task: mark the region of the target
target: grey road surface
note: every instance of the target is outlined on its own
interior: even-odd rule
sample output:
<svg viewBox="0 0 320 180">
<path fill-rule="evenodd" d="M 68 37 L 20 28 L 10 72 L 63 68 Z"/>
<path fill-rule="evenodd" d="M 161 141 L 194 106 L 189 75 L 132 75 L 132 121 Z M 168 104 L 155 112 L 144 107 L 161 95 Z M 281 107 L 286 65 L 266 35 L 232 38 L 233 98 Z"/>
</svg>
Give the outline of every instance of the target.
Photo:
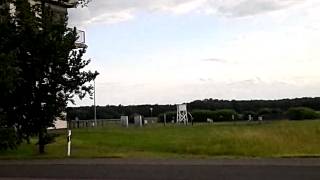
<svg viewBox="0 0 320 180">
<path fill-rule="evenodd" d="M 157 160 L 119 159 L 76 159 L 54 160 L 0 160 L 0 179 L 96 179 L 119 180 L 163 180 L 167 179 L 188 180 L 202 180 L 206 179 L 219 180 L 305 180 L 320 180 L 320 159 L 254 159 L 224 160 L 220 159 L 214 160 Z"/>
</svg>

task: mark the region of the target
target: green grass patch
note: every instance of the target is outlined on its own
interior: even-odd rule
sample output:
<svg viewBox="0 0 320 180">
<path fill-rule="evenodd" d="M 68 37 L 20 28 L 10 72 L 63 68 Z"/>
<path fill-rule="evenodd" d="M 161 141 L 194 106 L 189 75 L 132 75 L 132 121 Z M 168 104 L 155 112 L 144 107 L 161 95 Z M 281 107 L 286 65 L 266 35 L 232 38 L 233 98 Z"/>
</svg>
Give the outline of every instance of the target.
<svg viewBox="0 0 320 180">
<path fill-rule="evenodd" d="M 320 120 L 313 120 L 311 121 L 286 121 L 270 122 L 261 124 L 253 123 L 224 123 L 189 126 L 177 125 L 172 125 L 164 127 L 160 124 L 148 126 L 143 128 L 135 127 L 124 128 L 116 125 L 112 125 L 102 128 L 78 129 L 73 129 L 72 134 L 72 158 L 99 158 L 103 157 L 124 158 L 206 158 L 225 157 L 229 158 L 248 157 L 309 157 L 320 156 Z M 45 155 L 38 155 L 34 139 L 31 144 L 24 144 L 15 150 L 0 152 L 0 159 L 13 158 L 66 158 L 66 133 L 64 130 L 55 142 L 47 146 Z"/>
</svg>

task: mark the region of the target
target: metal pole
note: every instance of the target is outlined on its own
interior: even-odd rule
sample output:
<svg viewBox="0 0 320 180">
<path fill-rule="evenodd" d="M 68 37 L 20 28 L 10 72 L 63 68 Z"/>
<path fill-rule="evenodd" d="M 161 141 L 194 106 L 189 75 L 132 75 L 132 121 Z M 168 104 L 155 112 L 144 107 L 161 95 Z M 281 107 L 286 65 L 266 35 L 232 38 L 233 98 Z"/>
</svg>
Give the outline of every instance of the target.
<svg viewBox="0 0 320 180">
<path fill-rule="evenodd" d="M 152 114 L 153 108 L 151 106 L 150 110 L 151 114 L 150 115 L 152 118 Z"/>
<path fill-rule="evenodd" d="M 96 95 L 95 82 L 95 78 L 94 81 L 94 117 L 95 127 L 97 127 L 97 123 L 96 114 Z"/>
</svg>

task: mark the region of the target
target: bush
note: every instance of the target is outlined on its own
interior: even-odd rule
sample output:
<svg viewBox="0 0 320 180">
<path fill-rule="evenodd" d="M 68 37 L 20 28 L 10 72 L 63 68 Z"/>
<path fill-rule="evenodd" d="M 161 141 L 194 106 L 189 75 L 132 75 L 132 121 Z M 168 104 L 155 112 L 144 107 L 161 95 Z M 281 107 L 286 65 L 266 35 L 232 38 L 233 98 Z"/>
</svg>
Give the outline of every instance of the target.
<svg viewBox="0 0 320 180">
<path fill-rule="evenodd" d="M 217 122 L 218 121 L 232 121 L 232 116 L 233 114 L 236 120 L 238 117 L 238 115 L 234 110 L 230 109 L 222 109 L 220 110 L 213 111 L 209 110 L 195 110 L 191 112 L 191 113 L 194 118 L 194 122 L 207 122 L 207 118 L 213 119 L 212 120 Z"/>
<path fill-rule="evenodd" d="M 249 120 L 249 115 L 252 115 L 250 116 L 254 119 L 252 120 L 257 119 L 258 116 L 256 112 L 252 111 L 244 111 L 242 114 L 241 119 L 244 120 Z"/>
<path fill-rule="evenodd" d="M 213 117 L 213 111 L 209 110 L 193 110 L 191 113 L 194 119 L 193 118 L 193 122 L 207 122 L 207 118 L 208 118 L 212 119 Z"/>
<path fill-rule="evenodd" d="M 236 120 L 238 115 L 234 110 L 230 109 L 220 109 L 222 110 L 218 110 L 214 111 L 214 116 L 213 120 L 216 121 L 232 121 L 232 116 L 236 117 L 235 118 Z"/>
<path fill-rule="evenodd" d="M 47 145 L 45 144 L 50 144 L 55 142 L 56 137 L 60 136 L 59 135 L 58 133 L 46 133 L 43 138 L 43 144 Z M 36 144 L 38 145 L 39 144 L 39 140 Z"/>
<path fill-rule="evenodd" d="M 18 142 L 19 142 L 16 134 L 14 129 L 12 128 L 8 128 L 0 127 L 0 150 L 14 149 L 17 148 Z"/>
<path fill-rule="evenodd" d="M 261 110 L 260 108 L 257 114 L 259 116 L 263 116 L 263 119 L 266 120 L 285 119 L 283 118 L 285 118 L 285 114 L 281 109 L 275 108 L 262 108 Z"/>
<path fill-rule="evenodd" d="M 314 110 L 310 108 L 302 107 L 296 107 L 294 108 L 290 108 L 287 112 L 288 118 L 292 120 L 296 120 L 311 119 L 315 119 L 319 117 L 318 113 Z"/>
</svg>

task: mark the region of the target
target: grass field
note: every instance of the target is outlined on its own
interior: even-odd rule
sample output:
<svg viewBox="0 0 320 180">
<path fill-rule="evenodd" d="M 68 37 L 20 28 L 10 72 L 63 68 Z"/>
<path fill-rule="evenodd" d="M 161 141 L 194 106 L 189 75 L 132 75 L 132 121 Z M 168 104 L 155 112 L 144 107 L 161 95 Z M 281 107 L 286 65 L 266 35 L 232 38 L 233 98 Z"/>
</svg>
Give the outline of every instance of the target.
<svg viewBox="0 0 320 180">
<path fill-rule="evenodd" d="M 286 121 L 270 122 L 261 124 L 251 123 L 241 123 L 237 124 L 229 123 L 225 123 L 210 125 L 197 125 L 193 126 L 173 125 L 164 127 L 160 124 L 140 128 L 136 127 L 123 128 L 118 125 L 112 125 L 102 128 L 80 129 L 74 129 L 72 139 L 72 158 L 98 158 L 103 157 L 126 158 L 216 158 L 269 157 L 311 157 L 320 156 L 320 120 L 314 120 L 312 121 Z M 37 154 L 37 150 L 34 139 L 32 144 L 24 144 L 15 150 L 4 152 L 0 152 L 0 159 L 23 158 L 66 158 L 66 136 L 63 134 L 56 139 L 56 142 L 47 146 L 47 153 L 43 155 Z"/>
</svg>

